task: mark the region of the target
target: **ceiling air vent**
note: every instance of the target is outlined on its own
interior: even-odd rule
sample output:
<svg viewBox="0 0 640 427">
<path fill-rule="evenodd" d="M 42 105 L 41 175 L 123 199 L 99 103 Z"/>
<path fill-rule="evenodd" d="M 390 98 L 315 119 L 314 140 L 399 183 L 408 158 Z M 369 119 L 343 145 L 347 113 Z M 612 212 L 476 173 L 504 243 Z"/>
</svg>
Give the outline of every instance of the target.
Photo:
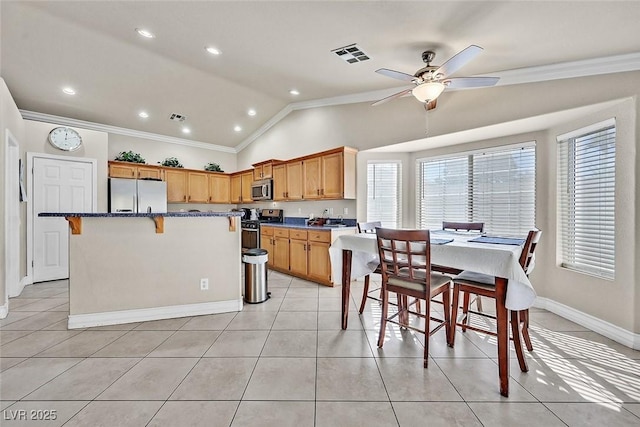
<svg viewBox="0 0 640 427">
<path fill-rule="evenodd" d="M 357 45 L 356 43 L 332 50 L 331 52 L 336 54 L 339 57 L 346 62 L 351 64 L 364 61 L 370 59 L 368 55 L 364 53 L 362 49 Z"/>
<path fill-rule="evenodd" d="M 180 114 L 174 113 L 172 113 L 169 118 L 173 121 L 182 122 L 186 120 L 186 116 Z"/>
</svg>

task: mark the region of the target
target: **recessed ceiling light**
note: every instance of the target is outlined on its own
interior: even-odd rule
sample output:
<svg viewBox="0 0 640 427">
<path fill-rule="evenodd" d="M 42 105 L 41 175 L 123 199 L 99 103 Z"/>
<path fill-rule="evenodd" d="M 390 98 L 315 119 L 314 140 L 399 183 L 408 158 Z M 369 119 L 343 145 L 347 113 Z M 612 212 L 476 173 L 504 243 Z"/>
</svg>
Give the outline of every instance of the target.
<svg viewBox="0 0 640 427">
<path fill-rule="evenodd" d="M 242 127 L 238 125 L 236 125 L 235 127 L 234 125 L 234 130 L 235 132 L 239 132 L 242 131 Z"/>
<path fill-rule="evenodd" d="M 206 47 L 205 46 L 205 50 L 211 54 L 214 55 L 220 55 L 221 53 L 221 51 L 214 47 L 210 46 Z"/>
<path fill-rule="evenodd" d="M 136 28 L 135 31 L 140 35 L 143 37 L 148 38 L 154 38 L 155 36 L 154 34 L 147 30 L 139 28 Z"/>
<path fill-rule="evenodd" d="M 182 127 L 182 132 L 186 134 L 192 133 L 191 132 L 191 130 L 189 128 L 185 127 L 183 129 Z"/>
<path fill-rule="evenodd" d="M 68 95 L 74 95 L 76 94 L 75 90 L 69 87 L 66 87 L 62 89 L 63 93 L 64 93 Z"/>
<path fill-rule="evenodd" d="M 296 89 L 292 89 L 288 92 L 292 95 L 296 96 L 300 94 L 300 92 Z"/>
<path fill-rule="evenodd" d="M 138 114 L 140 118 L 148 118 L 149 116 L 148 112 L 142 111 Z"/>
<path fill-rule="evenodd" d="M 257 113 L 255 109 L 249 109 L 247 112 L 248 115 L 251 116 L 256 116 Z"/>
</svg>

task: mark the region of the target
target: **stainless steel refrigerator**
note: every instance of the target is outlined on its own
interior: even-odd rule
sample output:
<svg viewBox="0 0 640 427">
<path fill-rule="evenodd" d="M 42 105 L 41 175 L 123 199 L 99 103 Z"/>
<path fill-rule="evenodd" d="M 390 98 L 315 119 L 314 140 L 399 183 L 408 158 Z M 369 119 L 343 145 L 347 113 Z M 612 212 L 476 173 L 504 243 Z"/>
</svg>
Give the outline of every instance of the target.
<svg viewBox="0 0 640 427">
<path fill-rule="evenodd" d="M 157 180 L 137 180 L 131 179 L 109 178 L 109 212 L 116 213 L 132 212 L 137 213 L 163 213 L 167 212 L 167 191 L 166 182 Z"/>
</svg>

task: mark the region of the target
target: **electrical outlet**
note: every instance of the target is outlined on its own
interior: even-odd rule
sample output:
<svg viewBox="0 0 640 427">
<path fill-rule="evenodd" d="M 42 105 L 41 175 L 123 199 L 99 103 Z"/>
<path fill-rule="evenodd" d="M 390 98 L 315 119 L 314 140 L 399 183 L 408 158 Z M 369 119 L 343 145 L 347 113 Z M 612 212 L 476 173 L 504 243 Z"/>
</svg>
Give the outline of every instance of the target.
<svg viewBox="0 0 640 427">
<path fill-rule="evenodd" d="M 298 208 L 298 214 L 302 214 L 302 209 L 300 208 Z"/>
<path fill-rule="evenodd" d="M 348 215 L 348 209 L 346 206 L 343 211 L 344 216 L 345 215 Z"/>
<path fill-rule="evenodd" d="M 331 216 L 333 216 L 333 209 L 332 207 L 328 209 L 330 217 Z"/>
<path fill-rule="evenodd" d="M 201 278 L 200 281 L 200 289 L 203 290 L 208 290 L 209 288 L 209 283 L 208 278 Z"/>
</svg>

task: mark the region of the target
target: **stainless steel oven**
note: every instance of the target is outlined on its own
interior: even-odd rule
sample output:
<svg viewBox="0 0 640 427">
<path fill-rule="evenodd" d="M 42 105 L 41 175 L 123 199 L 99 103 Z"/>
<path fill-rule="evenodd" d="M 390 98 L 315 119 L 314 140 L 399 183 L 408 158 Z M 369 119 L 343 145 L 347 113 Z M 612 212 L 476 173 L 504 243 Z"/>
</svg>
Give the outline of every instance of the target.
<svg viewBox="0 0 640 427">
<path fill-rule="evenodd" d="M 241 231 L 242 249 L 254 249 L 260 247 L 260 236 L 259 221 L 255 220 L 245 220 L 241 222 Z"/>
</svg>

